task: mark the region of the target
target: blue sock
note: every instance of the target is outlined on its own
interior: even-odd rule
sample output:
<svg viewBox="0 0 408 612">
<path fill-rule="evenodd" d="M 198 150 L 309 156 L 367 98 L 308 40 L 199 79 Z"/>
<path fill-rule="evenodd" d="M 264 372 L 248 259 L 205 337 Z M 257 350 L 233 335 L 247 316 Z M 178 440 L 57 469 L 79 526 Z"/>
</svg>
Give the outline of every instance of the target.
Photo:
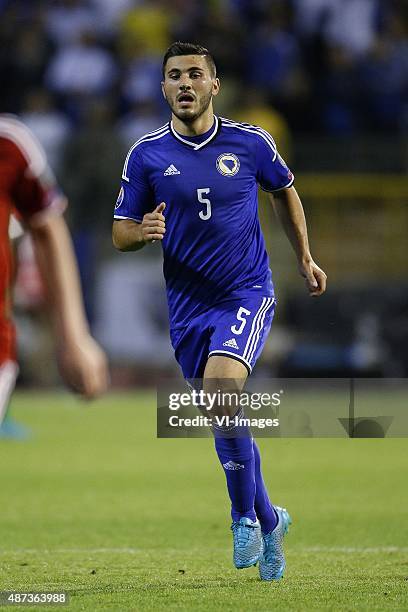
<svg viewBox="0 0 408 612">
<path fill-rule="evenodd" d="M 256 514 L 260 522 L 262 531 L 265 534 L 269 533 L 276 527 L 278 520 L 277 515 L 270 501 L 264 481 L 262 476 L 260 454 L 259 449 L 255 441 L 253 441 L 253 448 L 255 464 L 255 480 L 256 484 L 255 507 Z"/>
<path fill-rule="evenodd" d="M 214 430 L 216 452 L 223 467 L 226 476 L 228 492 L 231 502 L 231 517 L 234 522 L 239 521 L 241 517 L 246 517 L 253 521 L 257 520 L 254 506 L 255 502 L 255 493 L 256 489 L 255 480 L 255 463 L 252 438 L 249 432 L 247 436 L 243 437 L 229 437 L 229 436 L 242 435 L 242 428 L 234 428 L 228 430 L 228 437 L 223 437 L 222 432 Z"/>
</svg>

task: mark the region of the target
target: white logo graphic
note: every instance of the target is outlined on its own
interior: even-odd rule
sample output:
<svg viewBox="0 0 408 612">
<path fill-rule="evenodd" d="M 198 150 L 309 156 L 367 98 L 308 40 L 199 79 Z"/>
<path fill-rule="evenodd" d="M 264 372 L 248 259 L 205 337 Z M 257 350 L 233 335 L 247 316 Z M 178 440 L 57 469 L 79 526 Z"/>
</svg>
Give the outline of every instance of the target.
<svg viewBox="0 0 408 612">
<path fill-rule="evenodd" d="M 230 347 L 235 349 L 239 349 L 239 348 L 235 339 L 236 338 L 231 338 L 233 339 L 228 340 L 222 344 L 225 346 Z"/>
<path fill-rule="evenodd" d="M 237 174 L 240 168 L 240 163 L 239 159 L 235 154 L 231 153 L 223 153 L 217 158 L 216 165 L 218 171 L 224 176 L 233 176 Z"/>
<path fill-rule="evenodd" d="M 172 164 L 171 164 L 163 174 L 164 176 L 177 175 L 181 174 L 179 170 Z"/>
<path fill-rule="evenodd" d="M 228 461 L 227 463 L 223 464 L 223 467 L 227 470 L 234 470 L 232 471 L 238 470 L 245 469 L 245 466 L 241 464 L 237 463 L 233 461 Z"/>
<path fill-rule="evenodd" d="M 124 197 L 124 189 L 125 188 L 121 187 L 119 192 L 117 200 L 115 206 L 115 211 L 118 207 L 119 208 L 123 201 Z"/>
</svg>

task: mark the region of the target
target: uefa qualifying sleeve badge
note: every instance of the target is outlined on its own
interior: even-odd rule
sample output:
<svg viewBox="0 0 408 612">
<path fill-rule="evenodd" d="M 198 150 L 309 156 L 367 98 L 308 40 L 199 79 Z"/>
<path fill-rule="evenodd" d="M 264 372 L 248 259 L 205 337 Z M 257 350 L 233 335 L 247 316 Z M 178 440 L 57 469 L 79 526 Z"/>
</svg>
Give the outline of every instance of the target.
<svg viewBox="0 0 408 612">
<path fill-rule="evenodd" d="M 115 210 L 119 208 L 121 205 L 123 201 L 124 197 L 124 190 L 123 185 L 120 189 L 115 206 Z"/>
</svg>

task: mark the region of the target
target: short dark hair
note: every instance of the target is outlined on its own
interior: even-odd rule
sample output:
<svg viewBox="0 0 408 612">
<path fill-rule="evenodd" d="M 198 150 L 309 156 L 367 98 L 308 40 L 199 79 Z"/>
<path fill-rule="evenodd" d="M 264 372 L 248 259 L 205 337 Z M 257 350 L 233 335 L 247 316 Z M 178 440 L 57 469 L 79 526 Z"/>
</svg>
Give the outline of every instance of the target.
<svg viewBox="0 0 408 612">
<path fill-rule="evenodd" d="M 216 77 L 216 67 L 214 59 L 208 49 L 200 45 L 186 42 L 177 41 L 168 48 L 164 56 L 162 68 L 163 78 L 165 75 L 165 69 L 167 62 L 171 57 L 189 55 L 197 55 L 204 56 L 207 62 L 207 64 L 213 77 Z"/>
</svg>

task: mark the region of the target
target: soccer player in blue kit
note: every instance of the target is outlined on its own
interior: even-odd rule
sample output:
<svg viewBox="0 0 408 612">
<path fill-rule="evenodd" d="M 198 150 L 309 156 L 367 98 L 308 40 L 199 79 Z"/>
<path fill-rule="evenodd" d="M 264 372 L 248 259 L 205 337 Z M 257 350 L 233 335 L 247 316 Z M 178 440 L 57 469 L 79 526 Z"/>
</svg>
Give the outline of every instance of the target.
<svg viewBox="0 0 408 612">
<path fill-rule="evenodd" d="M 267 191 L 297 256 L 299 270 L 311 296 L 319 296 L 325 291 L 326 275 L 314 262 L 310 252 L 303 208 L 293 185 L 294 177 L 277 150 L 272 136 L 259 127 L 214 116 L 213 99 L 221 89 L 214 61 L 208 50 L 198 45 L 178 42 L 170 46 L 164 57 L 162 91 L 172 113 L 171 122 L 141 138 L 131 147 L 124 164 L 121 187 L 115 209 L 113 228 L 113 243 L 120 251 L 135 251 L 156 240 L 162 241 L 171 338 L 177 360 L 187 381 L 201 378 L 204 391 L 229 390 L 230 381 L 235 380 L 241 389 L 260 355 L 271 326 L 275 304 L 271 273 L 258 215 L 257 185 Z M 242 436 L 238 426 L 230 426 L 223 432 L 214 432 L 216 450 L 225 473 L 231 503 L 234 561 L 236 568 L 250 567 L 258 562 L 261 580 L 276 580 L 282 577 L 285 567 L 282 541 L 291 521 L 287 510 L 270 503 L 261 472 L 259 449 L 250 434 Z M 242 414 L 238 406 L 233 416 Z"/>
</svg>

